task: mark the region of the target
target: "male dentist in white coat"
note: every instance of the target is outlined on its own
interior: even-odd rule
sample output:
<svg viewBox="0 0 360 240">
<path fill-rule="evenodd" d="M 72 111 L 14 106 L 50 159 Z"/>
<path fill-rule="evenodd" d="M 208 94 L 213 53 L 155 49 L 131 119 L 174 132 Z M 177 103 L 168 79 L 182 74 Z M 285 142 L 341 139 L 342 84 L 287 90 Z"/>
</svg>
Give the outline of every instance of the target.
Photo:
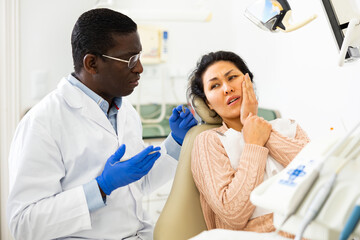
<svg viewBox="0 0 360 240">
<path fill-rule="evenodd" d="M 142 207 L 142 197 L 165 183 L 174 176 L 178 155 L 186 132 L 197 123 L 189 111 L 181 112 L 181 105 L 174 109 L 169 121 L 172 132 L 160 147 L 150 146 L 146 147 L 142 139 L 142 128 L 140 119 L 136 111 L 124 97 L 132 93 L 138 84 L 143 68 L 139 58 L 142 48 L 135 22 L 125 15 L 108 9 L 95 9 L 83 13 L 76 22 L 71 38 L 74 66 L 75 72 L 60 81 L 56 89 L 30 110 L 22 119 L 16 131 L 11 147 L 9 160 L 10 168 L 10 193 L 7 210 L 7 217 L 12 234 L 16 240 L 25 239 L 37 240 L 56 239 L 152 239 L 153 227 Z"/>
</svg>

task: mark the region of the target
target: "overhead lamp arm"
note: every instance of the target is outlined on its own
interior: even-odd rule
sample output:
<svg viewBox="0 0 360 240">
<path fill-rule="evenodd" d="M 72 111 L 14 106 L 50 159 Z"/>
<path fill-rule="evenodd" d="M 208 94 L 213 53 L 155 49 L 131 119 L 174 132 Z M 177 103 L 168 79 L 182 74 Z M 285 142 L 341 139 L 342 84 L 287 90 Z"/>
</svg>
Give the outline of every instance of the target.
<svg viewBox="0 0 360 240">
<path fill-rule="evenodd" d="M 317 15 L 315 14 L 299 23 L 292 25 L 290 22 L 292 11 L 293 10 L 288 10 L 285 14 L 285 15 L 281 23 L 284 27 L 285 28 L 283 28 L 279 26 L 277 28 L 282 31 L 285 32 L 290 32 L 298 29 L 306 25 L 312 21 L 317 18 Z"/>
<path fill-rule="evenodd" d="M 315 19 L 318 15 L 314 15 L 303 21 L 294 25 L 290 24 L 290 19 L 292 15 L 292 11 L 290 6 L 287 0 L 258 0 L 248 6 L 245 12 L 245 16 L 247 17 L 254 23 L 263 30 L 267 30 L 273 32 L 280 30 L 284 32 L 290 32 L 298 29 L 306 25 Z"/>
</svg>

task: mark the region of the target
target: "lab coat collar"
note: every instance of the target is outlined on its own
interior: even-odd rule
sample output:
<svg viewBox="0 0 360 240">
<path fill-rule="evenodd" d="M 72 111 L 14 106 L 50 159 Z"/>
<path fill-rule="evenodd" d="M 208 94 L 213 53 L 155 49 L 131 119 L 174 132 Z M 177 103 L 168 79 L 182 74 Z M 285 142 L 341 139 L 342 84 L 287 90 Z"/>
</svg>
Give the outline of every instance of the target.
<svg viewBox="0 0 360 240">
<path fill-rule="evenodd" d="M 93 100 L 81 90 L 73 85 L 64 77 L 60 82 L 57 87 L 60 94 L 61 94 L 68 105 L 73 108 L 81 108 L 81 114 L 85 117 L 93 121 L 114 135 L 117 136 L 117 135 L 109 120 L 108 120 L 106 116 L 101 109 L 94 100 Z"/>
<path fill-rule="evenodd" d="M 108 114 L 109 110 L 110 107 L 108 102 L 101 97 L 75 77 L 74 73 L 68 75 L 67 80 L 74 86 L 78 88 L 91 98 L 97 103 L 104 113 L 106 115 Z M 122 98 L 120 97 L 115 97 L 113 100 L 113 103 L 118 111 L 121 106 L 122 102 Z"/>
</svg>

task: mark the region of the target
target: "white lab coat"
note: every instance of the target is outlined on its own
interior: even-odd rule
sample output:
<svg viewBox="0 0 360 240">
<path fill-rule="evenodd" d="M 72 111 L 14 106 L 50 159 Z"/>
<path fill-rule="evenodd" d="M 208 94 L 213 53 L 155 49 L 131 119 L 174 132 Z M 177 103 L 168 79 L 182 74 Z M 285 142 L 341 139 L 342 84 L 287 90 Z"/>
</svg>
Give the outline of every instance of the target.
<svg viewBox="0 0 360 240">
<path fill-rule="evenodd" d="M 142 128 L 140 119 L 136 111 L 127 100 L 123 99 L 122 105 L 117 116 L 117 135 L 108 119 L 96 103 L 82 91 L 63 78 L 57 88 L 26 114 L 17 128 L 10 151 L 9 163 L 10 167 L 10 192 L 7 216 L 11 231 L 16 239 L 22 239 L 41 240 L 58 238 L 63 239 L 121 239 L 137 234 L 142 239 L 152 239 L 152 227 L 146 214 L 142 208 L 142 197 L 168 181 L 174 174 L 178 162 L 167 154 L 164 146 L 162 146 L 162 155 L 156 162 L 149 174 L 140 180 L 129 185 L 115 190 L 107 197 L 106 206 L 90 213 L 82 186 L 100 175 L 109 156 L 113 154 L 122 143 L 126 144 L 126 152 L 124 157 L 130 157 L 144 149 L 145 145 L 142 139 Z"/>
</svg>

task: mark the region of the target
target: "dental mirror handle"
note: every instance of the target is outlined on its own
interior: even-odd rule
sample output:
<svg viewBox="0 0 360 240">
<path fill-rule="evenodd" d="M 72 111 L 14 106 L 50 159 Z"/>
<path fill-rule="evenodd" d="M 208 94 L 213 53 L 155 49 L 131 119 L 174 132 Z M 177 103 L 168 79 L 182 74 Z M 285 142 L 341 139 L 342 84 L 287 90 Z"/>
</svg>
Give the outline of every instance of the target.
<svg viewBox="0 0 360 240">
<path fill-rule="evenodd" d="M 285 30 L 280 28 L 278 28 L 282 31 L 286 32 L 290 32 L 298 29 L 304 26 L 312 21 L 317 18 L 317 15 L 315 14 L 309 18 L 301 22 L 294 25 L 291 25 L 289 22 L 289 20 L 291 16 L 292 10 L 288 10 L 285 15 L 282 21 L 282 23 L 285 27 Z"/>
</svg>

